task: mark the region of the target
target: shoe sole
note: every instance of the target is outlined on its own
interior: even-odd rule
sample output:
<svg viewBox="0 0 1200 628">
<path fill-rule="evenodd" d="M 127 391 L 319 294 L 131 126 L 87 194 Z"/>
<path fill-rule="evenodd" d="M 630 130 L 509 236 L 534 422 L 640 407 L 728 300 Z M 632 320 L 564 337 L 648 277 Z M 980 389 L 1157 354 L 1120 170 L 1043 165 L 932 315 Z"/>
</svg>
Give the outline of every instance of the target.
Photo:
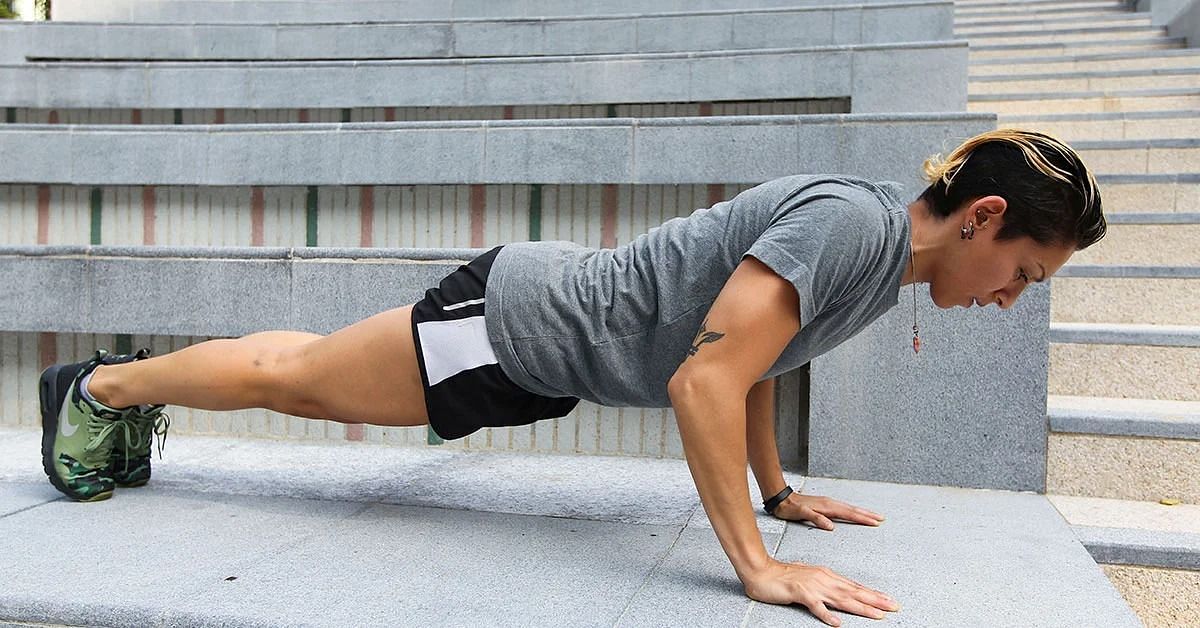
<svg viewBox="0 0 1200 628">
<path fill-rule="evenodd" d="M 39 383 L 39 394 L 43 433 L 42 445 L 43 467 L 48 478 L 54 487 L 75 501 L 94 502 L 109 499 L 114 491 L 103 492 L 91 497 L 84 497 L 67 487 L 56 473 L 53 452 L 55 439 L 59 429 L 58 412 L 54 410 L 52 402 L 56 402 L 59 408 L 66 402 L 66 392 L 69 392 L 71 381 L 66 382 L 65 390 L 59 376 L 64 366 L 53 365 L 42 372 Z M 60 396 L 60 390 L 65 391 Z"/>
</svg>

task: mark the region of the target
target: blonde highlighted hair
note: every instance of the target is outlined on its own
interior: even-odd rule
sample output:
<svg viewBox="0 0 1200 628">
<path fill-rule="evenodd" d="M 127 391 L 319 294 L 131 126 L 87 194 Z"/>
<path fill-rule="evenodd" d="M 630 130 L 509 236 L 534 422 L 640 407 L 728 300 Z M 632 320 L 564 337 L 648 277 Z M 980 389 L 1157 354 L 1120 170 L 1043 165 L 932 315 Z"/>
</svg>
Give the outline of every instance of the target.
<svg viewBox="0 0 1200 628">
<path fill-rule="evenodd" d="M 932 214 L 945 218 L 961 208 L 964 204 L 987 195 L 1000 195 L 1009 204 L 997 240 L 1009 240 L 1027 236 L 1044 245 L 1072 245 L 1079 251 L 1100 240 L 1106 232 L 1098 186 L 1094 177 L 1075 151 L 1062 141 L 1048 134 L 1013 128 L 1003 128 L 974 136 L 961 144 L 943 160 L 939 152 L 923 162 L 924 177 L 930 184 L 920 197 L 929 205 Z"/>
</svg>

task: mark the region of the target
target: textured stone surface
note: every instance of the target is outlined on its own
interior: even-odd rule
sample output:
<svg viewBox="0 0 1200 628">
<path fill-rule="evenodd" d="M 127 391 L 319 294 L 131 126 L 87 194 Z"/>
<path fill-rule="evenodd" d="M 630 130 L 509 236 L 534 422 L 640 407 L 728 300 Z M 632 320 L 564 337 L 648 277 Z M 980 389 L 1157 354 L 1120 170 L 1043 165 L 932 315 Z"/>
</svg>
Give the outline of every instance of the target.
<svg viewBox="0 0 1200 628">
<path fill-rule="evenodd" d="M 184 436 L 170 439 L 149 486 L 118 490 L 112 499 L 90 505 L 66 501 L 44 480 L 32 493 L 54 501 L 0 518 L 0 552 L 10 575 L 0 593 L 0 616 L 9 621 L 122 626 L 169 625 L 221 626 L 330 625 L 395 625 L 397 615 L 414 625 L 481 625 L 505 618 L 526 625 L 686 625 L 823 626 L 804 607 L 760 604 L 747 598 L 713 531 L 696 519 L 702 511 L 683 460 L 436 452 L 361 444 L 327 447 Z M 887 517 L 880 527 L 836 522 L 833 533 L 790 522 L 762 532 L 765 548 L 781 560 L 823 565 L 897 598 L 903 610 L 888 617 L 899 626 L 929 626 L 950 617 L 969 625 L 1079 624 L 1091 619 L 1109 626 L 1136 626 L 1133 614 L 1042 495 L 788 477 L 793 486 L 873 510 Z M 31 482 L 39 475 L 36 430 L 0 430 L 0 486 Z M 83 531 L 93 540 L 86 553 L 65 540 Z M 105 587 L 80 587 L 63 573 L 106 582 Z M 846 625 L 868 625 L 869 620 L 838 610 Z"/>
<path fill-rule="evenodd" d="M 1074 397 L 1048 396 L 1048 412 L 1051 430 L 1055 432 L 1123 436 L 1132 436 L 1200 440 L 1200 402 L 1100 397 Z"/>
<path fill-rule="evenodd" d="M 1105 212 L 1169 212 L 1173 213 L 1194 212 L 1200 202 L 1200 183 L 1192 178 L 1179 181 L 1174 177 L 1153 176 L 1141 177 L 1136 176 L 1113 180 L 1097 179 L 1101 187 Z"/>
<path fill-rule="evenodd" d="M 54 58 L 186 60 L 190 59 L 271 60 L 322 59 L 436 58 L 715 50 L 915 41 L 937 41 L 953 39 L 953 4 L 946 1 L 923 1 L 881 6 L 799 7 L 700 14 L 666 14 L 617 19 L 608 16 L 564 19 L 463 20 L 405 23 L 411 16 L 397 15 L 398 21 L 380 23 L 302 24 L 104 24 L 43 22 L 35 25 L 0 24 L 0 63 L 24 63 L 26 54 Z"/>
<path fill-rule="evenodd" d="M 1200 350 L 1186 347 L 1135 347 L 1118 345 L 1052 344 L 1050 350 L 1049 393 L 1057 395 L 1138 398 L 1193 401 L 1200 401 Z"/>
<path fill-rule="evenodd" d="M 52 19 L 62 21 L 214 22 L 274 23 L 297 22 L 384 21 L 423 19 L 612 15 L 640 14 L 662 12 L 727 10 L 838 4 L 863 4 L 862 0 L 571 0 L 455 0 L 451 2 L 435 0 L 275 0 L 257 1 L 235 0 L 109 0 L 99 5 L 89 0 L 58 0 L 52 7 Z"/>
<path fill-rule="evenodd" d="M 1073 526 L 1072 530 L 1098 563 L 1138 565 L 1174 569 L 1200 570 L 1200 534 L 1125 528 L 1112 528 L 1081 526 Z"/>
<path fill-rule="evenodd" d="M 346 123 L 93 127 L 0 125 L 0 151 L 7 156 L 6 179 L 11 183 L 105 184 L 114 183 L 208 185 L 321 185 L 465 183 L 750 183 L 803 172 L 853 172 L 862 177 L 896 181 L 918 190 L 920 160 L 943 149 L 943 138 L 966 138 L 996 127 L 989 114 L 928 113 L 924 114 L 869 114 L 798 115 L 697 118 L 478 121 L 385 123 Z M 52 168 L 44 153 L 48 135 L 61 156 L 70 154 L 90 162 L 78 168 L 88 176 L 76 180 L 71 168 Z M 96 158 L 105 154 L 121 155 L 125 159 L 101 169 Z M 196 167 L 199 155 L 206 155 L 204 168 Z"/>
<path fill-rule="evenodd" d="M 31 63 L 4 67 L 0 73 L 0 100 L 13 107 L 72 108 L 299 108 L 527 105 L 533 104 L 662 103 L 850 97 L 854 112 L 962 112 L 966 105 L 967 44 L 961 41 L 920 42 L 796 47 L 769 49 L 639 54 L 408 60 L 254 62 L 213 62 L 198 66 L 189 62 L 131 63 L 111 62 Z M 941 67 L 932 92 L 921 89 L 928 80 L 927 67 Z"/>
<path fill-rule="evenodd" d="M 1082 526 L 1139 529 L 1200 534 L 1200 504 L 1187 504 L 1165 505 L 1155 501 L 1141 501 L 1053 494 L 1046 494 L 1047 498 L 1072 526 Z"/>
<path fill-rule="evenodd" d="M 1102 565 L 1104 571 L 1147 628 L 1173 628 L 1192 625 L 1200 625 L 1200 571 L 1174 570 L 1136 566 Z"/>
<path fill-rule="evenodd" d="M 1200 441 L 1051 433 L 1047 455 L 1047 493 L 1152 501 L 1167 498 L 1175 498 L 1191 504 L 1200 504 Z"/>
<path fill-rule="evenodd" d="M 1135 279 L 1107 278 L 1063 277 L 1052 279 L 1052 319 L 1056 322 L 1104 323 L 1134 323 L 1170 325 L 1200 325 L 1200 282 L 1194 279 L 1169 279 L 1141 278 Z"/>
<path fill-rule="evenodd" d="M 1045 479 L 1046 397 L 1046 357 L 1049 320 L 1049 289 L 1042 285 L 1032 285 L 1009 311 L 997 307 L 941 310 L 931 303 L 926 284 L 917 287 L 918 318 L 922 341 L 921 353 L 914 355 L 911 344 L 913 320 L 911 285 L 900 290 L 899 304 L 858 335 L 813 361 L 810 436 L 810 472 L 822 476 L 1041 491 Z M 978 386 L 978 370 L 985 359 L 991 385 Z"/>
<path fill-rule="evenodd" d="M 1072 264 L 1116 264 L 1200 266 L 1200 224 L 1182 224 L 1178 225 L 1110 225 L 1104 238 L 1093 246 L 1073 254 L 1070 260 Z"/>
</svg>

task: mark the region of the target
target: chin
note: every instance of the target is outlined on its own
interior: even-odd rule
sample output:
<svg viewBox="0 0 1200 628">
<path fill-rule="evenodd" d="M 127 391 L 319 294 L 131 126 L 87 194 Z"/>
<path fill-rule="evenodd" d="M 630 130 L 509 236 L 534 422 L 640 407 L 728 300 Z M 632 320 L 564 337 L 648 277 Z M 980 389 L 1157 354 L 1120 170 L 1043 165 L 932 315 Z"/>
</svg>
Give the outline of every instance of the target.
<svg viewBox="0 0 1200 628">
<path fill-rule="evenodd" d="M 931 299 L 938 308 L 943 309 L 949 309 L 959 305 L 958 303 L 954 303 L 946 304 L 942 301 L 941 296 L 931 284 L 930 289 L 930 295 Z"/>
</svg>

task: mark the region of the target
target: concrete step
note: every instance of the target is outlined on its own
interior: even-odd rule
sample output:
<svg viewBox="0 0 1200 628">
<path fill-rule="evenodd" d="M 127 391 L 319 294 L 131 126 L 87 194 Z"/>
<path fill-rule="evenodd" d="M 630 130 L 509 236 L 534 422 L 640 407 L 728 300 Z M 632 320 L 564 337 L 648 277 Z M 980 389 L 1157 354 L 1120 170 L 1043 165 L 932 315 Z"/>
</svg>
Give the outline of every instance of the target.
<svg viewBox="0 0 1200 628">
<path fill-rule="evenodd" d="M 922 2 L 681 13 L 656 13 L 631 16 L 599 16 L 565 19 L 489 19 L 323 24 L 127 24 L 72 22 L 0 23 L 0 63 L 22 63 L 27 60 L 274 60 L 305 60 L 493 57 L 717 50 L 912 41 L 928 41 L 952 39 L 952 11 L 949 2 Z"/>
<path fill-rule="evenodd" d="M 1200 172 L 1200 138 L 1193 137 L 1188 139 L 1111 140 L 1101 141 L 1079 141 L 1071 144 L 1093 172 L 1109 174 L 1164 174 L 1184 172 Z M 1200 99 L 1200 89 L 1196 89 L 1196 98 Z"/>
<path fill-rule="evenodd" d="M 1062 326 L 1088 325 L 1101 331 L 1092 335 L 1104 344 L 1087 344 L 1076 342 L 1051 341 L 1047 392 L 1053 395 L 1138 398 L 1167 400 L 1200 401 L 1200 351 L 1193 346 L 1155 346 L 1119 344 L 1115 341 L 1123 339 L 1134 342 L 1146 342 L 1150 340 L 1172 340 L 1195 345 L 1196 326 L 1180 326 L 1181 332 L 1171 337 L 1168 326 L 1156 326 L 1154 332 L 1134 335 L 1121 329 L 1134 325 L 1066 323 L 1051 323 L 1051 335 L 1063 340 L 1071 335 L 1061 330 Z"/>
<path fill-rule="evenodd" d="M 1094 42 L 1098 40 L 1117 41 L 1142 41 L 1167 36 L 1167 27 L 1125 26 L 1056 29 L 1040 31 L 1024 30 L 1020 31 L 985 34 L 974 34 L 955 32 L 955 37 L 968 39 L 972 45 L 986 46 L 995 45 L 1026 45 L 1054 43 Z"/>
<path fill-rule="evenodd" d="M 1076 10 L 1099 8 L 1122 8 L 1128 11 L 1126 3 L 1120 2 L 1107 2 L 1092 0 L 955 0 L 956 14 L 965 11 L 995 11 L 1004 10 L 1027 11 Z"/>
<path fill-rule="evenodd" d="M 1180 325 L 1189 326 L 1200 326 L 1200 281 L 1194 278 L 1152 278 L 1061 276 L 1055 275 L 1051 295 L 1051 320 L 1063 323 Z"/>
<path fill-rule="evenodd" d="M 578 0 L 571 2 L 560 0 L 489 0 L 483 2 L 432 0 L 107 0 L 99 3 L 92 0 L 55 0 L 51 10 L 51 20 L 62 22 L 72 21 L 158 23 L 265 23 L 269 24 L 308 23 L 389 22 L 421 20 L 508 18 L 536 19 L 550 17 L 629 16 L 665 12 L 732 11 L 753 9 L 821 5 L 862 4 L 862 0 Z"/>
<path fill-rule="evenodd" d="M 1077 92 L 1057 94 L 1019 93 L 974 95 L 969 97 L 968 112 L 993 112 L 999 114 L 1027 114 L 1085 113 L 1182 110 L 1193 111 L 1200 109 L 1200 89 L 1184 88 L 1180 89 L 1156 89 Z M 1127 174 L 1136 174 L 1137 172 L 1119 172 Z"/>
<path fill-rule="evenodd" d="M 1075 533 L 1146 626 L 1195 626 L 1200 617 L 1196 602 L 1200 597 L 1200 571 L 1195 571 L 1200 506 L 1191 504 L 1165 505 L 1156 501 L 1139 501 L 1047 494 L 1047 498 L 1070 524 Z"/>
<path fill-rule="evenodd" d="M 1100 186 L 1105 214 L 1116 213 L 1177 213 L 1182 214 L 1195 213 L 1200 205 L 1200 174 L 1123 175 L 1097 175 L 1097 181 Z"/>
<path fill-rule="evenodd" d="M 1168 139 L 1188 139 L 1200 136 L 1200 110 L 1194 111 L 1164 111 L 1062 114 L 1040 115 L 1006 115 L 998 117 L 998 125 L 1031 128 L 1054 135 L 1069 143 L 1084 141 L 1102 141 Z"/>
<path fill-rule="evenodd" d="M 1186 39 L 1181 37 L 1161 37 L 1156 37 L 1124 41 L 1103 39 L 1069 42 L 1050 42 L 1038 44 L 1009 43 L 990 45 L 982 45 L 978 42 L 970 42 L 969 58 L 972 62 L 981 60 L 998 59 L 1041 58 L 1051 54 L 1060 56 L 1113 54 L 1181 49 L 1186 47 Z"/>
<path fill-rule="evenodd" d="M 1146 69 L 1161 69 L 1177 67 L 1200 67 L 1200 50 L 1184 48 L 1143 52 L 1132 52 L 1098 55 L 1086 55 L 998 58 L 974 60 L 969 63 L 970 78 L 998 75 L 1013 74 L 1033 75 L 1040 74 Z"/>
<path fill-rule="evenodd" d="M 1108 15 L 1116 13 L 1128 13 L 1129 10 L 1124 2 L 1097 1 L 1085 3 L 1073 3 L 1072 5 L 1048 8 L 1032 8 L 1016 6 L 1002 6 L 991 8 L 963 8 L 956 3 L 954 14 L 956 19 L 971 20 L 990 19 L 1010 20 L 1020 16 L 1036 17 L 1075 16 L 1083 17 L 1093 15 Z"/>
<path fill-rule="evenodd" d="M 994 126 L 994 117 L 965 113 L 809 116 L 762 116 L 703 118 L 478 121 L 414 123 L 182 126 L 178 125 L 109 127 L 0 125 L 0 154 L 6 155 L 5 177 L 9 183 L 115 185 L 385 185 L 460 183 L 686 183 L 672 178 L 700 179 L 700 184 L 762 181 L 799 172 L 851 172 L 916 186 L 918 178 L 910 156 L 933 154 L 946 133 L 970 137 Z M 847 146 L 888 146 L 892 158 L 864 157 L 866 150 L 845 151 Z M 198 166 L 195 155 L 208 155 L 203 168 Z M 438 157 L 414 161 L 411 155 L 434 155 Z"/>
<path fill-rule="evenodd" d="M 855 112 L 961 111 L 965 103 L 967 44 L 964 40 L 708 52 L 382 61 L 275 62 L 35 63 L 0 66 L 0 101 L 9 107 L 50 108 L 216 108 L 473 107 L 477 106 L 635 104 L 851 97 Z M 938 88 L 932 89 L 926 67 L 940 67 Z M 890 89 L 879 88 L 885 75 Z"/>
<path fill-rule="evenodd" d="M 1053 73 L 1047 74 L 1010 74 L 969 78 L 969 96 L 992 94 L 1044 92 L 1054 94 L 1074 92 L 1170 88 L 1200 88 L 1200 65 L 1189 67 Z"/>
<path fill-rule="evenodd" d="M 1059 30 L 1071 27 L 1085 27 L 1089 28 L 1121 26 L 1135 26 L 1148 27 L 1152 26 L 1149 15 L 1142 13 L 1116 12 L 1107 12 L 1098 14 L 1057 16 L 1039 15 L 1037 20 L 1033 21 L 1028 18 L 1022 19 L 1012 16 L 1006 18 L 954 19 L 954 34 L 958 37 L 971 37 L 993 33 L 1002 33 L 1020 31 L 1034 32 L 1052 30 Z"/>
<path fill-rule="evenodd" d="M 1095 323 L 1070 323 L 1052 322 L 1050 329 L 1050 342 L 1089 345 L 1119 345 L 1141 347 L 1167 347 L 1200 348 L 1200 326 L 1135 324 Z"/>
<path fill-rule="evenodd" d="M 1047 493 L 1151 501 L 1175 499 L 1192 504 L 1200 504 L 1200 475 L 1197 471 L 1200 458 L 1200 402 L 1127 398 L 1062 396 L 1050 395 L 1047 402 L 1051 432 L 1047 460 Z"/>
<path fill-rule="evenodd" d="M 1170 224 L 1116 224 L 1109 222 L 1106 236 L 1094 245 L 1082 251 L 1075 252 L 1071 257 L 1071 264 L 1103 265 L 1178 266 L 1200 268 L 1200 219 L 1200 214 L 1184 214 L 1194 220 L 1190 222 L 1177 222 Z"/>
<path fill-rule="evenodd" d="M 804 607 L 756 603 L 745 596 L 704 512 L 684 460 L 425 451 L 372 445 L 303 446 L 246 439 L 172 438 L 148 486 L 118 491 L 111 500 L 86 505 L 64 501 L 29 460 L 38 454 L 40 431 L 6 430 L 0 434 L 0 550 L 9 573 L 0 594 L 0 616 L 10 621 L 94 625 L 186 625 L 344 624 L 349 616 L 359 626 L 424 625 L 444 623 L 448 606 L 462 625 L 494 624 L 498 613 L 532 627 L 595 624 L 626 626 L 727 625 L 746 622 L 756 626 L 822 626 Z M 834 534 L 770 517 L 757 508 L 753 516 L 770 554 L 778 560 L 820 564 L 897 599 L 905 622 L 932 626 L 951 616 L 965 625 L 1039 625 L 1049 616 L 1068 625 L 1139 626 L 1138 619 L 1046 496 L 1028 493 L 814 478 L 785 473 L 784 479 L 803 494 L 830 496 L 885 515 L 879 527 L 836 522 Z M 103 540 L 86 552 L 60 540 L 84 527 Z M 322 586 L 322 595 L 297 594 L 293 573 Z M 513 596 L 515 580 L 528 584 L 538 595 Z M 835 610 L 846 625 L 867 625 L 866 619 Z M 79 587 L 78 579 L 106 582 L 105 587 Z M 750 500 L 760 498 L 747 470 Z M 146 521 L 155 522 L 155 534 L 145 534 Z M 179 570 L 180 556 L 188 556 L 188 570 Z M 404 547 L 412 551 L 376 551 L 382 547 Z"/>
</svg>

